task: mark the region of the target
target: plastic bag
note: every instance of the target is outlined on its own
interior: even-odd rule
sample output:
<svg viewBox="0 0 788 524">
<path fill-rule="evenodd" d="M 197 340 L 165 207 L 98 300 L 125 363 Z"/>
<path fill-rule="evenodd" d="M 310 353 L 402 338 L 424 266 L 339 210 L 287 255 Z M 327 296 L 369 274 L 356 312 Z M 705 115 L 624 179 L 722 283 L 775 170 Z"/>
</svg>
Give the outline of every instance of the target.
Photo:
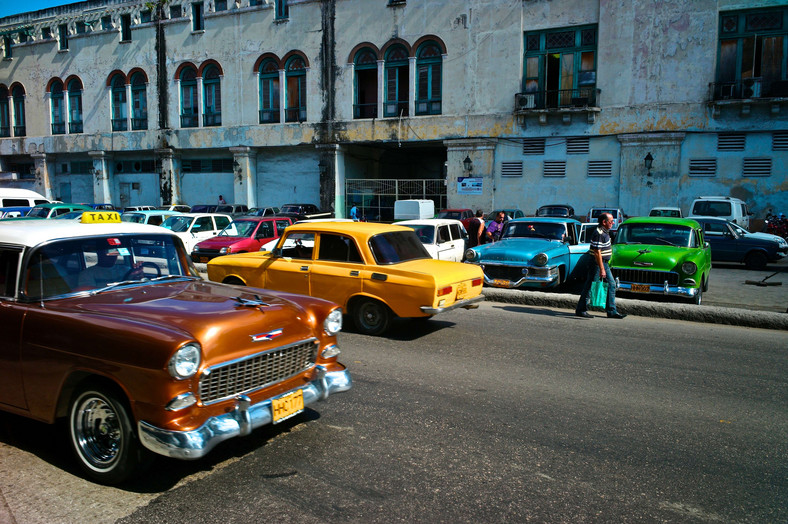
<svg viewBox="0 0 788 524">
<path fill-rule="evenodd" d="M 599 280 L 592 281 L 589 298 L 589 306 L 592 308 L 604 310 L 606 308 L 607 296 L 607 282 Z"/>
</svg>

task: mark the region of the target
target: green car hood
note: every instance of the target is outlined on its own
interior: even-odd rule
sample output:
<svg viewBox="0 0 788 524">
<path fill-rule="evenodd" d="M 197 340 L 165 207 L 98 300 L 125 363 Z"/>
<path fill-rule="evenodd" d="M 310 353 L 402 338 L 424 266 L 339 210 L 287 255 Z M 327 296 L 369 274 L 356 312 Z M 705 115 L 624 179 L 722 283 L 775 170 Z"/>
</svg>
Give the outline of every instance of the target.
<svg viewBox="0 0 788 524">
<path fill-rule="evenodd" d="M 629 244 L 613 245 L 613 252 L 610 266 L 662 271 L 674 271 L 684 260 L 692 260 L 698 263 L 695 259 L 699 249 L 683 247 L 678 247 L 663 245 Z"/>
</svg>

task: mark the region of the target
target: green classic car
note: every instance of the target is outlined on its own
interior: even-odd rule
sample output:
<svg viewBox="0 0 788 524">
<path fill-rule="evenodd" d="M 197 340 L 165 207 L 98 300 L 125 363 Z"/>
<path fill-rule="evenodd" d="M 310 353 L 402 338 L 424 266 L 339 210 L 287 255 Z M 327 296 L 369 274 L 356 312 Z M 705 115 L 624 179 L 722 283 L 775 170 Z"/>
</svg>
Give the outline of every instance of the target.
<svg viewBox="0 0 788 524">
<path fill-rule="evenodd" d="M 703 231 L 698 222 L 688 219 L 657 217 L 630 218 L 620 226 L 613 244 L 613 253 L 610 266 L 619 284 L 619 290 L 639 294 L 654 294 L 683 297 L 697 304 L 701 303 L 703 291 L 707 291 L 711 266 L 711 248 L 704 238 Z"/>
</svg>

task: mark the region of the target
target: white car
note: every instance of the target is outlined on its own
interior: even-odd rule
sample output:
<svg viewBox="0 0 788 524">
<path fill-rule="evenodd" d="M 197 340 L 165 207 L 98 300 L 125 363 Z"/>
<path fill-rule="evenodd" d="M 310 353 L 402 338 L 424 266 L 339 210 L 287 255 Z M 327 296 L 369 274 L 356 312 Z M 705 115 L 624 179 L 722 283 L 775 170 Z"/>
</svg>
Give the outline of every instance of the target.
<svg viewBox="0 0 788 524">
<path fill-rule="evenodd" d="M 396 225 L 406 226 L 413 229 L 427 250 L 434 259 L 462 262 L 468 239 L 468 235 L 463 225 L 459 220 L 447 219 L 422 219 L 396 222 Z"/>
<path fill-rule="evenodd" d="M 188 253 L 192 252 L 196 244 L 203 240 L 214 236 L 232 222 L 232 218 L 228 215 L 224 214 L 204 213 L 184 213 L 170 216 L 160 226 L 171 230 L 177 234 L 181 239 Z"/>
</svg>

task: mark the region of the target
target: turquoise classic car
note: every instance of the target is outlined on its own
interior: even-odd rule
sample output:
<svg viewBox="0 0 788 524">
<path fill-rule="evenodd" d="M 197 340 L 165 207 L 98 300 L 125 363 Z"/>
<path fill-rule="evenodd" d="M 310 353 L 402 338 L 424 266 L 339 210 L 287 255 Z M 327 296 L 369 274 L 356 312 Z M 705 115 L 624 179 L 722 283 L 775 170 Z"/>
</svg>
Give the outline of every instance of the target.
<svg viewBox="0 0 788 524">
<path fill-rule="evenodd" d="M 528 217 L 508 221 L 505 226 L 500 241 L 471 248 L 465 251 L 466 262 L 480 265 L 484 273 L 484 283 L 489 286 L 505 288 L 550 288 L 585 275 L 582 268 L 578 270 L 578 262 L 581 256 L 589 250 L 589 243 L 579 243 L 581 222 L 567 218 Z"/>
<path fill-rule="evenodd" d="M 707 291 L 711 266 L 711 248 L 704 238 L 703 230 L 698 222 L 688 219 L 657 217 L 630 218 L 620 226 L 613 244 L 613 253 L 610 266 L 619 285 L 619 290 L 636 294 L 654 294 L 681 297 L 700 305 L 703 292 Z"/>
</svg>

